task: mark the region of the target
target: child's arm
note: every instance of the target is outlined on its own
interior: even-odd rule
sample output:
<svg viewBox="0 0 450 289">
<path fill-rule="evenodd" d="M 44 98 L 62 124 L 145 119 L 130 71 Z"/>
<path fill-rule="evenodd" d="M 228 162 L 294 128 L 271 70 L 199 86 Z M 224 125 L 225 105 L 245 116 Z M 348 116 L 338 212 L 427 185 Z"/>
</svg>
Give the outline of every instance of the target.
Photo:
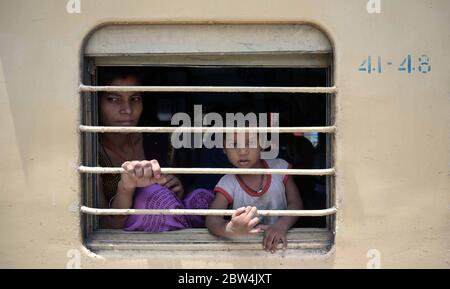
<svg viewBox="0 0 450 289">
<path fill-rule="evenodd" d="M 266 231 L 263 240 L 263 246 L 266 251 L 271 251 L 272 253 L 276 251 L 278 243 L 283 243 L 283 249 L 287 249 L 287 240 L 286 236 L 287 232 L 295 223 L 299 217 L 298 216 L 294 217 L 281 217 L 273 224 L 269 226 L 259 226 Z M 289 177 L 287 183 L 285 187 L 286 196 L 287 200 L 287 210 L 299 210 L 303 209 L 303 203 L 300 194 L 296 185 L 292 177 Z"/>
<path fill-rule="evenodd" d="M 256 207 L 241 207 L 235 211 L 230 221 L 225 220 L 222 216 L 207 216 L 206 221 L 206 225 L 210 232 L 215 235 L 223 237 L 230 237 L 249 234 L 254 234 L 258 233 L 262 231 L 261 229 L 255 227 L 260 221 L 257 215 L 257 211 Z M 210 209 L 226 209 L 228 205 L 227 199 L 221 194 L 217 193 L 215 198 L 211 205 L 210 204 Z"/>
</svg>

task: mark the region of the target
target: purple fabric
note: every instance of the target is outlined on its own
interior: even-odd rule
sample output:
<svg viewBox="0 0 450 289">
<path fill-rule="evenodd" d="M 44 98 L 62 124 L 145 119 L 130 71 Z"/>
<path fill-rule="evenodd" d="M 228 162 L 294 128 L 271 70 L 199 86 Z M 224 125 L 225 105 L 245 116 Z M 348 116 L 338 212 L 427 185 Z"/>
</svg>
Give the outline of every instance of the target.
<svg viewBox="0 0 450 289">
<path fill-rule="evenodd" d="M 154 184 L 147 187 L 138 188 L 135 193 L 133 208 L 138 209 L 203 209 L 208 208 L 213 199 L 213 192 L 205 189 L 197 189 L 189 193 L 183 201 L 177 198 L 176 194 L 168 189 L 158 184 Z M 195 227 L 205 227 L 205 216 L 167 215 L 130 215 L 127 220 L 123 229 L 129 231 L 163 232 L 183 229 Z"/>
<path fill-rule="evenodd" d="M 214 198 L 214 193 L 208 189 L 196 189 L 192 191 L 184 198 L 183 202 L 185 209 L 208 209 Z M 189 219 L 193 228 L 198 228 L 205 227 L 205 222 L 206 216 L 193 215 L 187 216 Z"/>
</svg>

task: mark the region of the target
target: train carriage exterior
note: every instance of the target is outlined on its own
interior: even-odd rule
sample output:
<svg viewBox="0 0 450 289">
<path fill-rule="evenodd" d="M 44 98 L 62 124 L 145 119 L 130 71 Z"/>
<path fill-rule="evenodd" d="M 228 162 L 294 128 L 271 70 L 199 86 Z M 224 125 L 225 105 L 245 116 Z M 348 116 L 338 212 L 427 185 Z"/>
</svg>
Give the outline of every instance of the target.
<svg viewBox="0 0 450 289">
<path fill-rule="evenodd" d="M 1 119 L 0 210 L 0 267 L 79 268 L 203 268 L 450 268 L 450 184 L 449 180 L 450 152 L 450 61 L 448 49 L 450 45 L 450 2 L 445 0 L 411 1 L 323 0 L 193 1 L 45 0 L 41 1 L 5 0 L 0 3 L 0 112 Z M 297 65 L 324 68 L 326 72 L 327 125 L 332 145 L 328 148 L 333 175 L 328 184 L 327 206 L 336 210 L 327 214 L 326 229 L 299 229 L 290 235 L 292 242 L 288 250 L 272 254 L 262 251 L 257 241 L 235 242 L 218 240 L 202 229 L 158 234 L 126 234 L 119 230 L 96 233 L 93 215 L 79 209 L 83 206 L 96 207 L 89 192 L 92 180 L 78 168 L 90 161 L 88 144 L 93 144 L 79 126 L 93 121 L 89 117 L 94 104 L 86 100 L 96 95 L 87 88 L 96 86 L 91 68 L 129 65 L 137 67 L 155 63 L 200 66 L 207 64 L 218 66 L 249 64 L 262 67 L 272 64 L 285 67 Z"/>
</svg>

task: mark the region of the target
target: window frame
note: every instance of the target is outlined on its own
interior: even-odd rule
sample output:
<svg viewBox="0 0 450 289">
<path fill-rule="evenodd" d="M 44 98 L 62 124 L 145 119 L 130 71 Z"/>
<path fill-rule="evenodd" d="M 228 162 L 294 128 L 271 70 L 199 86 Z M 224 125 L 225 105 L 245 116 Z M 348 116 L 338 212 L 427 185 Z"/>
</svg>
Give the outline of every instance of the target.
<svg viewBox="0 0 450 289">
<path fill-rule="evenodd" d="M 169 53 L 163 56 L 159 54 L 137 55 L 82 55 L 82 80 L 84 85 L 97 85 L 97 78 L 96 71 L 98 66 L 117 66 L 162 65 L 172 66 L 177 65 L 227 65 L 238 66 L 235 59 L 241 59 L 241 66 L 274 67 L 322 67 L 325 63 L 327 71 L 326 87 L 333 86 L 334 63 L 333 50 L 329 53 L 297 52 L 282 52 L 273 51 L 264 53 L 222 54 L 174 54 Z M 125 232 L 119 229 L 112 234 L 111 230 L 98 229 L 98 217 L 81 213 L 81 222 L 83 241 L 87 248 L 95 252 L 103 254 L 117 253 L 120 257 L 121 252 L 134 252 L 138 254 L 141 250 L 158 251 L 220 251 L 237 250 L 262 251 L 259 242 L 254 238 L 248 238 L 254 246 L 248 246 L 248 242 L 240 240 L 220 240 L 208 233 L 206 229 L 187 229 L 182 231 L 157 233 L 159 241 L 148 243 L 149 238 L 156 234 L 137 232 Z M 288 234 L 288 239 L 302 240 L 302 235 L 305 239 L 318 240 L 317 242 L 290 242 L 289 248 L 302 252 L 318 254 L 325 254 L 329 252 L 334 244 L 336 221 L 336 214 L 326 216 L 326 228 L 292 228 Z M 97 167 L 97 152 L 98 134 L 83 132 L 81 136 L 81 164 L 89 166 Z M 97 92 L 81 92 L 81 124 L 97 125 Z M 97 197 L 98 193 L 98 175 L 83 173 L 81 177 L 82 204 L 91 207 L 98 203 Z M 336 146 L 334 133 L 326 133 L 326 168 L 333 168 L 335 163 Z M 336 205 L 335 180 L 335 175 L 326 176 L 326 202 L 328 209 Z M 335 99 L 338 93 L 326 94 L 327 126 L 335 125 Z M 185 237 L 193 234 L 200 238 L 196 243 Z M 305 56 L 298 62 L 288 60 L 299 55 Z M 245 55 L 250 56 L 248 63 L 244 63 Z M 269 57 L 270 61 L 264 65 L 264 57 Z M 147 242 L 146 246 L 135 246 Z M 310 56 L 316 59 L 308 62 Z M 178 237 L 178 243 L 173 243 Z M 298 66 L 302 64 L 311 66 Z M 110 237 L 116 235 L 117 239 Z"/>
</svg>

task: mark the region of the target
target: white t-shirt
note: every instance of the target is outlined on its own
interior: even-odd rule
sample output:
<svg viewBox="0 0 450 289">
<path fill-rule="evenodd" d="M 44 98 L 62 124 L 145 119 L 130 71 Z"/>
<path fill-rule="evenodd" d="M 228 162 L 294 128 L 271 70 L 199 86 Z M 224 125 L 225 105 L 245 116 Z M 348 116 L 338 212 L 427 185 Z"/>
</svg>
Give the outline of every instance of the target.
<svg viewBox="0 0 450 289">
<path fill-rule="evenodd" d="M 228 201 L 233 210 L 245 206 L 254 206 L 261 210 L 283 210 L 287 209 L 287 204 L 285 190 L 285 184 L 287 183 L 289 175 L 277 175 L 268 175 L 265 179 L 265 183 L 260 193 L 256 191 L 246 185 L 239 175 L 227 175 L 223 176 L 215 187 L 214 192 L 222 194 Z M 283 159 L 273 159 L 269 160 L 262 160 L 264 168 L 279 169 L 284 169 L 291 168 L 291 165 Z M 279 218 L 275 216 L 262 217 L 260 224 L 272 224 Z"/>
</svg>

